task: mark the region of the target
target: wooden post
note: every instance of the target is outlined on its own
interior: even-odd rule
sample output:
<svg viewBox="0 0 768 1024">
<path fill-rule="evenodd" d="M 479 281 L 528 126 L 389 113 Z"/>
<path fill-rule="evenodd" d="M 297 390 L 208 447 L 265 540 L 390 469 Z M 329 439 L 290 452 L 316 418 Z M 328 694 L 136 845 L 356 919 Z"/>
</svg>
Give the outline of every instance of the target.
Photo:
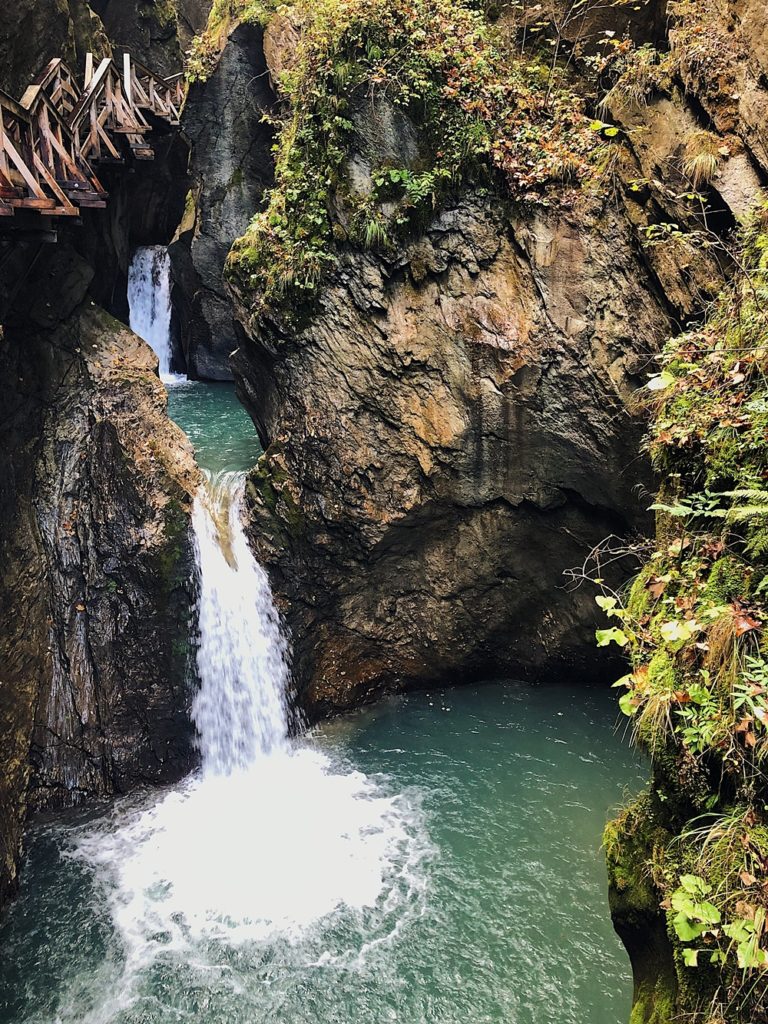
<svg viewBox="0 0 768 1024">
<path fill-rule="evenodd" d="M 124 69 L 124 87 L 125 97 L 129 108 L 133 108 L 133 98 L 130 54 L 124 53 L 123 57 Z"/>
<path fill-rule="evenodd" d="M 86 90 L 89 85 L 93 77 L 94 63 L 93 52 L 87 52 L 85 60 L 85 76 L 84 83 Z"/>
<path fill-rule="evenodd" d="M 0 170 L 7 178 L 8 170 L 8 158 L 5 146 L 5 131 L 2 107 L 0 105 Z"/>
</svg>

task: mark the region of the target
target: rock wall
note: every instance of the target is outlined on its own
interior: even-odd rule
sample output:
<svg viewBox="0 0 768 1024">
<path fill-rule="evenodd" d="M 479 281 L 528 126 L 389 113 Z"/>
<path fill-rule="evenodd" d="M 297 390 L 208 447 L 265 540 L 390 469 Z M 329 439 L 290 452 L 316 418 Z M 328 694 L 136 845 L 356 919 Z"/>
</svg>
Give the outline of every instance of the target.
<svg viewBox="0 0 768 1024">
<path fill-rule="evenodd" d="M 529 219 L 487 201 L 467 199 L 448 209 L 394 261 L 349 253 L 323 294 L 322 309 L 300 333 L 256 338 L 235 357 L 239 387 L 269 446 L 252 489 L 253 540 L 270 566 L 293 629 L 306 700 L 313 711 L 348 706 L 385 687 L 519 673 L 538 680 L 558 672 L 588 673 L 592 657 L 593 596 L 567 587 L 563 574 L 609 533 L 625 534 L 644 525 L 643 506 L 634 489 L 644 472 L 637 455 L 642 428 L 626 405 L 668 323 L 655 283 L 633 255 L 630 233 L 614 213 L 596 209 Z"/>
<path fill-rule="evenodd" d="M 187 438 L 167 419 L 165 394 L 151 350 L 110 313 L 127 320 L 126 280 L 131 251 L 136 244 L 169 241 L 183 212 L 189 148 L 180 135 L 158 127 L 153 136 L 157 159 L 150 164 L 103 167 L 99 172 L 110 194 L 107 210 L 84 210 L 79 224 L 58 224 L 58 242 L 50 245 L 32 231 L 0 235 L 0 663 L 0 907 L 16 885 L 23 827 L 27 813 L 124 791 L 139 783 L 172 781 L 187 772 L 195 756 L 188 711 L 191 698 L 189 623 L 195 600 L 190 507 L 199 476 Z M 15 10 L 15 62 L 6 65 L 6 82 L 17 96 L 44 60 L 59 54 L 72 60 L 94 44 L 79 33 L 77 12 L 102 33 L 99 19 L 73 0 L 51 13 L 46 4 L 23 4 Z"/>
<path fill-rule="evenodd" d="M 110 53 L 110 43 L 99 18 L 85 0 L 52 0 L 48 3 L 42 3 L 38 0 L 18 0 L 11 4 L 6 4 L 3 11 L 3 31 L 0 37 L 0 87 L 15 99 L 21 95 L 32 77 L 54 57 L 63 57 L 75 67 L 83 67 L 85 53 L 90 51 L 101 57 Z"/>
<path fill-rule="evenodd" d="M 596 618 L 592 593 L 568 591 L 563 571 L 581 564 L 592 546 L 607 535 L 648 531 L 649 475 L 634 390 L 645 381 L 666 338 L 699 319 L 734 267 L 734 233 L 768 179 L 764 27 L 757 1 L 596 6 L 591 42 L 574 22 L 566 34 L 575 67 L 609 31 L 623 49 L 601 72 L 601 89 L 585 77 L 595 112 L 610 132 L 601 190 L 549 211 L 510 201 L 501 190 L 465 190 L 393 255 L 349 244 L 342 200 L 337 202 L 334 259 L 316 306 L 303 318 L 260 307 L 244 275 L 232 277 L 246 339 L 233 361 L 239 393 L 257 423 L 266 450 L 248 490 L 253 538 L 293 631 L 297 674 L 304 705 L 313 715 L 347 707 L 387 689 L 492 674 L 521 674 L 532 679 L 599 672 L 592 651 Z M 663 920 L 646 883 L 655 846 L 675 837 L 646 835 L 619 818 L 615 849 L 626 850 L 633 876 L 627 880 L 612 864 L 612 906 L 616 925 L 630 952 L 636 983 L 633 1023 L 662 1022 L 694 1006 L 678 983 Z M 423 168 L 419 132 L 371 103 L 348 114 L 356 124 L 344 182 L 351 192 L 370 194 L 372 168 Z M 635 45 L 620 42 L 626 29 Z"/>
<path fill-rule="evenodd" d="M 100 17 L 110 38 L 116 47 L 129 49 L 143 62 L 161 74 L 172 75 L 182 71 L 185 53 L 194 35 L 204 29 L 213 0 L 91 0 L 91 7 Z"/>
<path fill-rule="evenodd" d="M 216 68 L 206 81 L 191 84 L 183 118 L 184 130 L 192 145 L 190 168 L 191 183 L 184 216 L 170 250 L 176 287 L 174 295 L 180 318 L 181 344 L 190 377 L 228 381 L 233 376 L 228 358 L 238 345 L 232 301 L 223 279 L 225 261 L 232 243 L 246 228 L 272 178 L 271 148 L 274 134 L 263 118 L 274 106 L 263 49 L 263 31 L 261 26 L 244 23 L 235 25 L 226 40 Z"/>
<path fill-rule="evenodd" d="M 0 897 L 12 886 L 21 827 L 26 809 L 72 805 L 87 796 L 123 792 L 135 783 L 177 779 L 191 764 L 187 631 L 193 600 L 193 561 L 188 512 L 198 473 L 186 438 L 165 418 L 165 392 L 156 375 L 156 359 L 146 345 L 88 300 L 52 331 L 5 332 L 1 345 L 3 408 L 0 501 L 4 526 L 0 539 L 0 603 L 2 607 L 0 713 L 0 809 L 3 846 Z"/>
<path fill-rule="evenodd" d="M 709 252 L 683 246 L 675 253 L 643 244 L 645 228 L 660 216 L 695 229 L 695 216 L 669 199 L 681 186 L 675 151 L 700 124 L 685 102 L 659 93 L 624 111 L 639 140 L 615 149 L 613 169 L 597 190 L 552 211 L 512 202 L 493 189 L 483 197 L 467 191 L 393 253 L 369 251 L 342 242 L 316 308 L 296 327 L 296 317 L 254 316 L 247 281 L 234 277 L 239 316 L 248 335 L 233 360 L 240 395 L 258 425 L 266 451 L 250 490 L 254 539 L 293 629 L 302 699 L 312 714 L 349 706 L 384 689 L 425 682 L 513 674 L 539 680 L 563 673 L 594 673 L 593 632 L 597 619 L 591 594 L 569 588 L 564 572 L 578 565 L 605 536 L 648 530 L 648 468 L 640 453 L 643 426 L 631 398 L 652 368 L 654 354 L 675 324 L 696 313 L 720 285 L 723 269 Z M 367 101 L 352 108 L 356 145 L 346 161 L 348 188 L 357 195 L 371 195 L 373 167 L 425 167 L 421 132 L 400 111 Z M 640 44 L 658 37 L 660 10 L 654 6 L 645 25 L 631 24 Z M 294 40 L 267 48 L 272 65 L 290 62 Z M 348 235 L 343 201 L 337 199 L 338 237 Z M 267 26 L 267 41 L 282 37 Z M 648 179 L 634 192 L 628 182 Z"/>
</svg>

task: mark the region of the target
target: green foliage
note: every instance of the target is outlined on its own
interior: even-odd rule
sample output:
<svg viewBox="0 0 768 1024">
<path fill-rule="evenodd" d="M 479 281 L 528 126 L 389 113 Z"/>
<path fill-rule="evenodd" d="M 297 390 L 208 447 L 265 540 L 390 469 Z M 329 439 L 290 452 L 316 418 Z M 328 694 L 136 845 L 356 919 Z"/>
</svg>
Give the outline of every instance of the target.
<svg viewBox="0 0 768 1024">
<path fill-rule="evenodd" d="M 205 30 L 194 38 L 186 57 L 186 75 L 189 82 L 206 81 L 216 68 L 226 38 L 233 25 L 240 22 L 265 24 L 276 5 L 272 0 L 213 0 Z"/>
<path fill-rule="evenodd" d="M 599 139 L 591 132 L 582 101 L 568 88 L 567 75 L 550 56 L 512 53 L 470 0 L 323 0 L 291 8 L 302 27 L 295 63 L 280 83 L 287 104 L 276 147 L 275 185 L 243 238 L 232 248 L 227 275 L 254 316 L 299 314 L 313 300 L 325 272 L 334 264 L 338 243 L 385 249 L 430 216 L 447 195 L 469 180 L 496 184 L 514 198 L 537 203 L 551 203 L 565 180 L 575 185 L 588 174 Z M 356 126 L 356 116 L 364 109 L 396 111 L 418 128 L 420 155 L 407 166 L 374 166 L 368 188 L 349 181 L 348 158 L 366 148 Z"/>
<path fill-rule="evenodd" d="M 598 644 L 620 639 L 632 662 L 632 671 L 619 681 L 621 709 L 633 720 L 635 738 L 650 752 L 678 838 L 667 847 L 664 870 L 654 880 L 674 944 L 685 1008 L 693 1012 L 719 998 L 727 1021 L 746 1022 L 768 1012 L 768 935 L 765 927 L 768 902 L 768 649 L 764 637 L 768 567 L 768 201 L 760 203 L 744 233 L 738 273 L 703 326 L 669 342 L 661 372 L 652 377 L 646 393 L 653 415 L 650 448 L 662 485 L 656 502 L 658 546 L 624 601 L 620 595 L 602 595 L 597 601 L 614 624 L 599 633 Z"/>
<path fill-rule="evenodd" d="M 712 886 L 699 877 L 692 875 L 683 875 L 680 879 L 680 885 L 672 894 L 670 899 L 671 909 L 674 913 L 673 926 L 679 938 L 685 942 L 690 942 L 704 935 L 721 922 L 721 911 L 705 898 L 712 892 Z"/>
</svg>

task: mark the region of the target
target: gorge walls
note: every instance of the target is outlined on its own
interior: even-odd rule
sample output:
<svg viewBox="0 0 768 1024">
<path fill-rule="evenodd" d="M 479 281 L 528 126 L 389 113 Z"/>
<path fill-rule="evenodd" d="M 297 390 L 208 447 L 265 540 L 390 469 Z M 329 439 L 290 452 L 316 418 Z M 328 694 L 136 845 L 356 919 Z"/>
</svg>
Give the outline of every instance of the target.
<svg viewBox="0 0 768 1024">
<path fill-rule="evenodd" d="M 469 199 L 450 205 L 392 259 L 344 253 L 311 322 L 300 331 L 258 335 L 234 357 L 245 404 L 255 412 L 269 448 L 253 479 L 254 542 L 271 567 L 290 616 L 313 710 L 349 706 L 384 685 L 519 673 L 535 679 L 561 672 L 590 672 L 593 596 L 567 586 L 563 571 L 580 564 L 589 550 L 609 534 L 626 535 L 646 525 L 635 488 L 645 475 L 638 453 L 642 428 L 627 406 L 669 324 L 653 280 L 634 258 L 628 228 L 600 206 L 531 219 L 484 199 Z"/>
<path fill-rule="evenodd" d="M 293 628 L 302 698 L 313 714 L 348 706 L 383 689 L 431 680 L 501 674 L 544 675 L 594 672 L 591 639 L 598 618 L 591 594 L 568 586 L 567 570 L 581 565 L 593 546 L 612 533 L 625 540 L 647 531 L 650 475 L 641 448 L 644 426 L 632 394 L 647 380 L 663 340 L 705 307 L 728 273 L 729 256 L 718 240 L 744 213 L 761 182 L 755 154 L 723 123 L 714 173 L 694 190 L 685 162 L 696 146 L 711 147 L 709 120 L 688 82 L 682 48 L 668 50 L 666 5 L 648 4 L 641 14 L 618 11 L 570 23 L 576 70 L 570 82 L 526 85 L 529 119 L 550 118 L 525 147 L 516 141 L 529 126 L 499 143 L 500 125 L 479 151 L 514 167 L 512 187 L 470 169 L 467 182 L 444 198 L 439 186 L 455 129 L 450 102 L 468 107 L 485 86 L 474 82 L 461 102 L 425 84 L 421 110 L 396 92 L 410 71 L 407 60 L 376 93 L 379 71 L 365 63 L 366 30 L 383 61 L 399 59 L 372 23 L 349 41 L 341 34 L 329 52 L 283 13 L 269 21 L 265 35 L 275 82 L 288 69 L 294 78 L 282 101 L 287 120 L 277 158 L 281 171 L 267 207 L 232 251 L 229 274 L 246 338 L 232 359 L 239 392 L 257 424 L 267 451 L 252 479 L 253 537 Z M 596 84 L 587 63 L 618 30 L 632 38 Z M 590 141 L 566 127 L 575 110 L 595 109 L 601 91 L 605 98 Z M 311 133 L 334 112 L 345 121 L 326 151 Z M 327 83 L 313 101 L 300 90 L 305 66 Z M 690 30 L 688 5 L 678 5 L 669 36 Z M 506 49 L 501 75 L 529 74 Z M 500 23 L 504 32 L 522 34 L 526 26 Z M 669 245 L 658 244 L 658 230 L 674 232 Z M 437 5 L 430 24 L 452 16 Z M 389 32 L 397 39 L 397 9 Z M 322 153 L 337 161 L 326 171 Z"/>
<path fill-rule="evenodd" d="M 233 241 L 245 230 L 272 178 L 272 129 L 264 120 L 274 105 L 263 49 L 263 30 L 258 24 L 237 23 L 225 40 L 220 58 L 206 81 L 191 84 L 183 116 L 183 129 L 191 144 L 190 181 L 185 211 L 170 250 L 176 284 L 175 299 L 180 321 L 181 344 L 189 374 L 194 377 L 229 380 L 233 377 L 228 357 L 238 346 L 232 300 L 224 280 L 224 264 Z"/>
<path fill-rule="evenodd" d="M 188 440 L 167 418 L 165 390 L 157 377 L 157 359 L 145 343 L 127 329 L 126 280 L 131 251 L 139 243 L 168 242 L 184 211 L 188 147 L 179 133 L 157 124 L 153 134 L 155 161 L 100 167 L 99 174 L 110 195 L 106 209 L 83 209 L 80 224 L 59 223 L 54 243 L 33 217 L 2 234 L 0 245 L 0 609 L 0 905 L 15 887 L 23 826 L 29 811 L 70 806 L 90 797 L 109 796 L 139 784 L 170 782 L 186 773 L 194 761 L 194 737 L 188 713 L 191 700 L 189 624 L 195 601 L 190 506 L 200 478 Z M 36 60 L 60 55 L 79 61 L 94 42 L 78 35 L 81 9 L 74 4 L 59 19 L 43 18 L 43 4 L 18 9 L 18 46 L 23 48 L 34 25 L 36 50 L 2 84 L 10 87 L 39 70 Z M 105 40 L 99 19 L 82 5 L 90 26 Z"/>
</svg>

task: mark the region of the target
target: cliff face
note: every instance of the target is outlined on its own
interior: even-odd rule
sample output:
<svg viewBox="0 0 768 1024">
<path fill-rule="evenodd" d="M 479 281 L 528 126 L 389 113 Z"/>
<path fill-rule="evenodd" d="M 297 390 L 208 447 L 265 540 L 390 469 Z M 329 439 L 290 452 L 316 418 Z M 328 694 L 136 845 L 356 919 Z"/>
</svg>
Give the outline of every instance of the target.
<svg viewBox="0 0 768 1024">
<path fill-rule="evenodd" d="M 110 40 L 116 48 L 127 48 L 149 67 L 163 75 L 177 74 L 182 68 L 184 56 L 194 36 L 204 28 L 213 0 L 90 0 L 90 7 L 101 19 Z"/>
<path fill-rule="evenodd" d="M 638 99 L 615 88 L 603 117 L 618 142 L 601 141 L 599 182 L 574 191 L 566 173 L 559 199 L 528 200 L 487 180 L 442 200 L 443 211 L 418 218 L 402 239 L 385 245 L 359 239 L 359 208 L 385 234 L 410 207 L 388 188 L 390 170 L 411 185 L 442 155 L 426 124 L 391 99 L 362 100 L 363 88 L 330 90 L 329 106 L 349 121 L 345 152 L 327 201 L 335 246 L 321 277 L 318 300 L 297 318 L 295 292 L 265 308 L 257 282 L 270 289 L 270 271 L 260 278 L 258 225 L 236 246 L 231 277 L 247 339 L 233 359 L 239 392 L 258 425 L 267 451 L 252 481 L 253 537 L 292 625 L 302 697 L 312 713 L 348 706 L 377 691 L 414 682 L 493 674 L 520 674 L 536 679 L 563 672 L 588 672 L 596 614 L 590 594 L 569 590 L 564 572 L 580 564 L 594 545 L 611 533 L 624 538 L 648 527 L 641 488 L 650 478 L 639 448 L 644 427 L 631 398 L 653 367 L 653 356 L 676 323 L 696 314 L 720 283 L 728 259 L 694 242 L 702 212 L 683 199 L 682 150 L 701 128 L 700 113 L 671 82 L 649 83 Z M 730 224 L 757 180 L 748 155 L 734 150 L 720 186 L 708 184 L 702 206 Z M 311 60 L 279 15 L 266 34 L 273 74 Z M 620 10 L 611 23 L 637 37 L 624 48 L 642 62 L 665 21 L 653 4 L 644 23 Z M 278 155 L 290 188 L 313 187 L 311 156 Z M 263 224 L 290 223 L 291 211 L 279 184 Z M 669 248 L 652 244 L 656 221 L 675 221 L 679 236 Z M 607 29 L 602 14 L 596 24 L 572 26 L 574 38 L 594 41 Z M 268 228 L 276 237 L 264 247 L 264 263 L 280 261 L 283 227 Z M 303 122 L 293 119 L 290 138 L 302 138 Z M 301 242 L 290 257 L 303 268 Z M 586 78 L 572 88 L 596 89 Z"/>
<path fill-rule="evenodd" d="M 475 23 L 436 1 L 403 10 L 413 62 L 398 49 L 400 5 L 365 5 L 356 20 L 314 31 L 311 13 L 280 14 L 266 29 L 273 71 L 290 69 L 274 192 L 230 259 L 230 278 L 246 338 L 233 361 L 239 392 L 259 427 L 266 451 L 250 483 L 251 534 L 292 627 L 303 703 L 313 715 L 351 705 L 389 687 L 489 673 L 521 673 L 534 679 L 565 671 L 595 671 L 590 652 L 596 613 L 591 593 L 567 593 L 563 571 L 582 564 L 593 545 L 612 532 L 623 546 L 636 528 L 647 530 L 649 464 L 640 440 L 646 427 L 633 392 L 649 378 L 664 340 L 701 321 L 713 298 L 741 265 L 737 228 L 748 220 L 766 178 L 766 49 L 759 3 L 738 2 L 579 5 L 585 15 L 570 19 L 561 4 L 535 8 L 549 28 L 504 16 L 495 28 L 512 52 L 522 53 L 529 29 L 569 56 L 570 94 L 535 62 L 492 82 L 481 76 L 499 58 Z M 741 1020 L 736 969 L 690 971 L 701 951 L 681 946 L 705 934 L 735 960 L 732 931 L 711 933 L 693 911 L 687 940 L 669 943 L 680 906 L 715 892 L 722 879 L 686 881 L 685 870 L 705 875 L 706 858 L 691 839 L 681 860 L 680 836 L 706 808 L 717 807 L 746 831 L 749 864 L 730 871 L 729 884 L 751 887 L 740 939 L 746 948 L 764 922 L 763 841 L 754 790 L 735 809 L 707 772 L 712 767 L 681 726 L 673 738 L 680 750 L 657 752 L 652 793 L 618 820 L 607 835 L 615 923 L 631 955 L 636 982 L 633 1022 L 663 1024 L 680 1014 L 702 1021 Z M 662 704 L 654 705 L 643 672 L 631 685 L 636 709 L 706 704 L 699 689 L 681 698 L 681 678 L 659 673 Z M 689 441 L 696 408 L 676 418 L 659 428 L 671 450 Z M 621 566 L 589 566 L 609 586 L 621 584 Z M 718 424 L 726 433 L 746 429 L 760 410 Z M 753 975 L 755 1019 L 765 1012 L 765 989 Z M 514 91 L 522 117 L 493 104 Z M 727 364 L 736 392 L 751 369 Z M 683 581 L 671 616 L 694 601 Z M 765 258 L 745 279 L 762 290 Z M 578 131 L 579 114 L 597 138 L 593 149 Z M 756 611 L 744 627 L 753 641 L 762 621 Z M 748 601 L 742 581 L 726 600 Z M 738 746 L 751 723 L 733 723 Z M 691 650 L 682 673 L 704 656 Z M 765 968 L 758 949 L 749 969 Z M 480 168 L 466 163 L 473 144 Z"/>
<path fill-rule="evenodd" d="M 52 332 L 6 332 L 1 347 L 3 390 L 2 521 L 5 525 L 0 542 L 0 582 L 4 624 L 0 634 L 2 778 L 3 895 L 11 885 L 25 809 L 75 804 L 87 796 L 121 792 L 141 781 L 166 781 L 179 777 L 191 763 L 187 631 L 193 600 L 193 561 L 188 512 L 197 472 L 187 440 L 165 417 L 165 392 L 156 375 L 156 359 L 146 345 L 88 300 Z"/>
<path fill-rule="evenodd" d="M 345 253 L 309 325 L 297 333 L 258 335 L 234 357 L 239 386 L 270 447 L 255 476 L 252 494 L 253 538 L 286 604 L 312 709 L 349 706 L 380 687 L 487 674 L 524 673 L 535 679 L 557 671 L 588 671 L 593 623 L 592 595 L 566 588 L 563 574 L 606 536 L 642 527 L 644 514 L 632 490 L 643 474 L 636 462 L 641 430 L 626 405 L 668 323 L 652 278 L 635 258 L 627 225 L 599 204 L 563 215 L 528 217 L 489 201 L 467 199 L 449 207 L 395 259 Z"/>
<path fill-rule="evenodd" d="M 0 87 L 15 98 L 21 95 L 31 79 L 53 58 L 62 57 L 75 66 L 82 66 L 86 52 L 90 51 L 101 57 L 109 52 L 110 44 L 101 21 L 85 0 L 53 0 L 49 3 L 41 3 L 37 0 L 18 0 L 3 11 L 3 32 L 0 38 Z"/>
<path fill-rule="evenodd" d="M 156 161 L 150 166 L 99 169 L 110 195 L 107 210 L 84 210 L 81 225 L 59 225 L 58 242 L 50 245 L 32 231 L 3 233 L 0 279 L 0 625 L 0 907 L 15 885 L 24 821 L 29 811 L 75 804 L 88 797 L 113 794 L 145 782 L 166 782 L 180 777 L 193 762 L 193 738 L 190 726 L 189 622 L 194 606 L 193 556 L 189 509 L 199 476 L 186 437 L 167 419 L 165 394 L 151 350 L 106 310 L 127 318 L 125 280 L 133 244 L 169 240 L 183 209 L 187 147 L 159 127 L 155 133 Z M 17 94 L 44 58 L 82 56 L 79 41 L 71 54 L 62 38 L 72 36 L 83 12 L 93 28 L 101 25 L 95 14 L 59 4 L 54 19 L 44 4 L 17 7 L 19 63 L 5 66 L 17 77 Z"/>
<path fill-rule="evenodd" d="M 190 377 L 228 381 L 233 377 L 228 358 L 240 343 L 235 331 L 233 304 L 222 275 L 230 245 L 246 228 L 272 177 L 272 129 L 263 120 L 275 103 L 268 78 L 262 43 L 263 31 L 260 25 L 243 23 L 235 25 L 225 39 L 219 61 L 207 80 L 191 84 L 183 115 L 183 129 L 191 144 L 190 183 L 185 213 L 170 250 L 176 287 L 174 302 L 180 318 L 181 344 Z"/>
</svg>

